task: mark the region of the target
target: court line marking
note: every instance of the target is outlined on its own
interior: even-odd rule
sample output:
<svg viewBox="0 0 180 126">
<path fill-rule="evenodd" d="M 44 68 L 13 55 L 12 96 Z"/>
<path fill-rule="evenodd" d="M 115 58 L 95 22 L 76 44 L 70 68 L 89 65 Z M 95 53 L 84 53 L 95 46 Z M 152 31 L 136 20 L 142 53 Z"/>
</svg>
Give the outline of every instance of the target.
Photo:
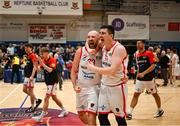
<svg viewBox="0 0 180 126">
<path fill-rule="evenodd" d="M 21 85 L 19 84 L 16 88 L 11 91 L 4 99 L 0 101 L 0 105 L 3 103 L 15 92 Z"/>
</svg>

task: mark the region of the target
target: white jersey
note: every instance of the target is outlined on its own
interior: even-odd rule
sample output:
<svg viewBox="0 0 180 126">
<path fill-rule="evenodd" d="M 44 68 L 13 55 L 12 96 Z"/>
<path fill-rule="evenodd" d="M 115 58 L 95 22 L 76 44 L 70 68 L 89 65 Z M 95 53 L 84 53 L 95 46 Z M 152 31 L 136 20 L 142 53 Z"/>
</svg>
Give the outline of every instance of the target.
<svg viewBox="0 0 180 126">
<path fill-rule="evenodd" d="M 81 57 L 79 65 L 79 69 L 78 74 L 77 84 L 81 87 L 89 87 L 94 85 L 98 85 L 100 84 L 101 76 L 100 74 L 93 72 L 87 69 L 87 63 L 89 62 L 93 62 L 95 66 L 96 66 L 100 67 L 101 65 L 101 52 L 99 52 L 95 55 L 93 55 L 89 54 L 86 48 L 87 47 L 82 47 L 81 50 Z"/>
<path fill-rule="evenodd" d="M 116 68 L 120 70 L 114 75 L 116 76 L 102 75 L 102 79 L 101 81 L 103 85 L 111 86 L 115 86 L 122 83 L 122 80 L 120 79 L 124 78 L 127 72 L 127 59 L 128 58 L 124 57 L 124 62 L 123 60 L 121 67 L 123 68 Z M 117 45 L 118 46 L 123 46 L 120 43 L 116 42 L 112 48 L 108 51 L 107 51 L 105 47 L 103 48 L 102 53 L 103 51 L 102 62 L 102 66 L 103 68 L 110 67 L 111 67 L 112 57 L 114 51 Z"/>
<path fill-rule="evenodd" d="M 172 59 L 172 60 L 175 64 L 171 67 L 175 67 L 180 65 L 178 64 L 179 62 L 179 58 L 177 54 L 173 54 Z"/>
</svg>

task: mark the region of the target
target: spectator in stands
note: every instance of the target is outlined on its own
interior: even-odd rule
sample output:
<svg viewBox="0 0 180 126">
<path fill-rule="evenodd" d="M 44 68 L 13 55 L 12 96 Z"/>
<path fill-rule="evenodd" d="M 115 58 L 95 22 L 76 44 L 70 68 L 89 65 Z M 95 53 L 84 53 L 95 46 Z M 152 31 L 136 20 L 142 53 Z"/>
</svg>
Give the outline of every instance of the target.
<svg viewBox="0 0 180 126">
<path fill-rule="evenodd" d="M 180 75 L 180 71 L 179 60 L 179 55 L 178 57 L 177 52 L 174 48 L 172 58 L 171 63 L 172 61 L 172 80 L 173 78 L 172 82 L 174 83 L 172 83 L 174 87 L 178 86 L 176 84 L 176 77 Z"/>
<path fill-rule="evenodd" d="M 0 50 L 0 63 L 1 63 L 4 55 L 1 49 Z"/>
<path fill-rule="evenodd" d="M 12 68 L 11 67 L 11 61 L 10 57 L 6 56 L 8 55 L 6 54 L 3 59 L 4 69 L 4 70 Z"/>
<path fill-rule="evenodd" d="M 66 64 L 67 72 L 68 70 L 68 76 L 70 79 L 70 74 L 72 67 L 72 61 L 70 59 Z"/>
<path fill-rule="evenodd" d="M 76 49 L 79 49 L 81 47 L 81 43 L 78 43 L 76 47 Z"/>
<path fill-rule="evenodd" d="M 172 56 L 171 49 L 167 48 L 166 52 L 166 56 L 167 55 L 170 60 Z"/>
<path fill-rule="evenodd" d="M 164 81 L 164 82 L 163 86 L 167 86 L 168 82 L 168 72 L 169 64 L 170 60 L 166 54 L 167 53 L 163 50 L 161 53 L 160 61 L 159 64 L 160 62 L 161 72 L 161 76 Z"/>
<path fill-rule="evenodd" d="M 25 52 L 23 44 L 22 43 L 18 49 L 17 48 L 17 53 L 20 58 L 23 58 L 23 55 L 25 55 Z"/>
<path fill-rule="evenodd" d="M 14 47 L 11 43 L 7 49 L 7 53 L 10 57 L 12 59 L 14 55 Z"/>
<path fill-rule="evenodd" d="M 58 79 L 59 85 L 59 89 L 62 90 L 63 80 L 63 78 L 62 78 L 64 75 L 64 71 L 65 63 L 61 55 L 60 56 L 60 52 L 57 52 L 54 56 L 54 57 L 57 61 L 57 67 Z"/>
<path fill-rule="evenodd" d="M 12 60 L 12 71 L 11 80 L 11 84 L 13 84 L 14 78 L 15 73 L 17 77 L 17 83 L 20 83 L 20 76 L 19 72 L 20 66 L 20 59 L 18 55 L 16 53 Z"/>
<path fill-rule="evenodd" d="M 157 84 L 156 79 L 158 78 L 160 71 L 160 66 L 159 61 L 160 57 L 161 49 L 160 47 L 155 47 L 154 49 L 154 53 L 153 53 L 155 58 L 156 66 L 154 70 L 155 78 L 154 76 L 154 81 L 157 85 L 158 86 L 160 85 L 158 84 Z"/>
<path fill-rule="evenodd" d="M 169 65 L 168 73 L 168 77 L 170 80 L 170 84 L 172 84 L 172 65 Z M 167 54 L 166 54 L 170 60 L 170 64 L 171 63 L 172 55 L 173 54 L 171 49 L 168 48 L 167 50 Z"/>
</svg>

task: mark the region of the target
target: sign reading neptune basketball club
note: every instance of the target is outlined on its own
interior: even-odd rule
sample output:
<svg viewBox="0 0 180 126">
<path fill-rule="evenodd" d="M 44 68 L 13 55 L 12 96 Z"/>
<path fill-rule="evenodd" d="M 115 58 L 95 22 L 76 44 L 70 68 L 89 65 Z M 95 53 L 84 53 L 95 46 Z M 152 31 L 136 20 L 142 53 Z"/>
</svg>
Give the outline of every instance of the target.
<svg viewBox="0 0 180 126">
<path fill-rule="evenodd" d="M 115 39 L 126 40 L 143 39 L 149 39 L 149 16 L 145 15 L 109 15 L 108 18 L 108 24 L 113 25 L 115 29 Z"/>
<path fill-rule="evenodd" d="M 66 25 L 64 24 L 30 24 L 29 27 L 28 31 L 29 35 L 29 42 L 32 43 L 66 43 Z"/>
<path fill-rule="evenodd" d="M 82 0 L 0 0 L 0 14 L 22 14 L 35 15 L 39 14 L 46 15 L 81 15 L 83 14 L 82 5 Z"/>
</svg>

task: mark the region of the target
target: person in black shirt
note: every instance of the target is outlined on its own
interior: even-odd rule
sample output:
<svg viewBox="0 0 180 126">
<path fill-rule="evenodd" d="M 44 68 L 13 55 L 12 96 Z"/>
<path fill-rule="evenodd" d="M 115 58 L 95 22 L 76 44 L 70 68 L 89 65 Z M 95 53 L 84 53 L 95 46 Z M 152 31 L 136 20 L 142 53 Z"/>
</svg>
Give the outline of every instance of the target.
<svg viewBox="0 0 180 126">
<path fill-rule="evenodd" d="M 156 61 L 153 53 L 149 51 L 145 50 L 145 43 L 142 39 L 141 41 L 137 41 L 137 50 L 138 50 L 135 55 L 137 67 L 138 69 L 137 78 L 135 86 L 135 91 L 130 105 L 130 109 L 127 115 L 127 119 L 131 120 L 132 118 L 132 112 L 136 105 L 137 105 L 138 99 L 141 93 L 143 93 L 145 88 L 149 93 L 151 93 L 155 99 L 157 106 L 158 109 L 154 116 L 154 118 L 157 118 L 163 115 L 164 112 L 161 107 L 161 101 L 159 95 L 158 96 L 156 85 L 153 80 L 154 79 L 154 75 L 153 70 L 154 70 Z"/>
<path fill-rule="evenodd" d="M 27 60 L 26 65 L 24 69 L 24 73 L 25 77 L 24 81 L 23 92 L 30 96 L 31 103 L 31 107 L 30 107 L 24 112 L 34 112 L 38 106 L 39 106 L 42 101 L 41 99 L 37 99 L 34 93 L 34 86 L 36 74 L 37 69 L 38 65 L 37 58 L 38 56 L 37 55 L 33 53 L 32 48 L 33 50 L 33 46 L 30 44 L 25 44 L 25 49 L 27 56 Z"/>
<path fill-rule="evenodd" d="M 168 82 L 168 71 L 169 65 L 168 65 L 170 61 L 170 60 L 166 54 L 166 52 L 164 51 L 161 52 L 160 63 L 159 61 L 161 68 L 161 74 L 162 78 L 164 81 L 164 82 L 163 86 L 167 86 Z"/>
<path fill-rule="evenodd" d="M 45 83 L 47 87 L 47 90 L 46 95 L 44 99 L 44 103 L 43 107 L 42 112 L 39 116 L 34 116 L 33 119 L 38 122 L 41 122 L 43 118 L 47 113 L 49 103 L 49 99 L 52 98 L 55 103 L 62 109 L 61 113 L 57 116 L 59 117 L 63 117 L 67 115 L 68 114 L 68 110 L 67 112 L 66 110 L 63 106 L 62 102 L 58 98 L 56 94 L 57 88 L 58 78 L 57 69 L 56 71 L 57 67 L 57 60 L 49 55 L 49 50 L 46 48 L 42 48 L 41 51 L 42 56 L 43 60 L 39 57 L 38 60 L 41 66 L 44 70 Z"/>
</svg>

